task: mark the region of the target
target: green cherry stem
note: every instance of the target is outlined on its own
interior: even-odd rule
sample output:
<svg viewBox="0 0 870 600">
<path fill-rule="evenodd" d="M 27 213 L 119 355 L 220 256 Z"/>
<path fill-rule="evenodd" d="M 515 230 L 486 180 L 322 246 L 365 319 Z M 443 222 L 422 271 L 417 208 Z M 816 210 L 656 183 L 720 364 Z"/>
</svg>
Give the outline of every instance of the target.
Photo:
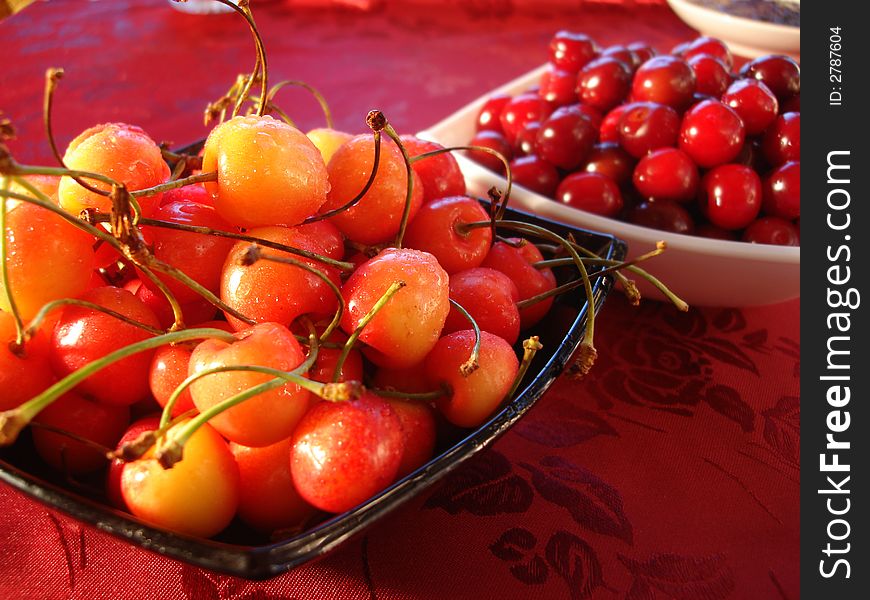
<svg viewBox="0 0 870 600">
<path fill-rule="evenodd" d="M 403 281 L 397 281 L 392 283 L 367 314 L 361 319 L 359 324 L 354 331 L 348 338 L 336 363 L 333 374 L 333 382 L 337 382 L 339 378 L 346 360 L 355 343 L 365 328 L 376 315 L 388 302 L 393 295 L 407 284 Z"/>
<path fill-rule="evenodd" d="M 327 102 L 321 92 L 306 82 L 299 80 L 284 80 L 272 86 L 267 95 L 267 101 L 271 103 L 278 91 L 285 87 L 291 86 L 296 87 L 300 87 L 308 91 L 318 102 L 324 115 L 326 123 L 326 127 L 332 129 L 334 124 L 330 108 Z"/>
<path fill-rule="evenodd" d="M 395 399 L 414 401 L 422 401 L 426 402 L 436 400 L 448 394 L 447 390 L 441 389 L 425 392 L 404 392 L 392 389 L 379 389 L 367 388 L 370 392 L 381 397 Z"/>
<path fill-rule="evenodd" d="M 468 377 L 479 368 L 479 358 L 481 343 L 481 331 L 476 321 L 470 313 L 458 302 L 451 298 L 449 300 L 450 304 L 460 312 L 464 318 L 469 321 L 474 332 L 475 340 L 471 353 L 467 361 L 460 366 L 459 370 L 463 377 Z"/>
<path fill-rule="evenodd" d="M 209 328 L 197 328 L 160 335 L 126 346 L 108 354 L 71 373 L 30 400 L 15 408 L 0 413 L 0 447 L 13 444 L 21 430 L 42 410 L 64 394 L 95 373 L 129 356 L 164 345 L 198 339 L 213 338 L 235 340 L 233 336 L 224 330 Z"/>
<path fill-rule="evenodd" d="M 413 178 L 414 174 L 410 157 L 407 150 L 401 140 L 399 135 L 381 112 L 380 115 L 383 119 L 384 126 L 383 130 L 396 144 L 400 149 L 406 168 L 407 185 L 406 192 L 406 197 L 399 230 L 393 244 L 395 248 L 402 248 L 402 244 L 406 229 L 409 221 L 414 187 Z"/>
<path fill-rule="evenodd" d="M 504 399 L 511 399 L 518 389 L 521 382 L 527 372 L 536 353 L 543 348 L 538 336 L 533 336 L 523 341 L 524 353 L 517 374 L 511 387 Z"/>
<path fill-rule="evenodd" d="M 123 322 L 144 330 L 154 335 L 160 335 L 164 333 L 162 330 L 135 320 L 118 312 L 94 303 L 84 300 L 72 298 L 61 298 L 49 302 L 42 306 L 38 312 L 28 324 L 25 330 L 25 339 L 30 339 L 42 324 L 47 316 L 57 308 L 65 306 L 77 306 L 94 310 L 108 315 Z"/>
<path fill-rule="evenodd" d="M 212 171 L 179 179 L 175 179 L 152 187 L 139 190 L 131 191 L 130 196 L 137 198 L 161 193 L 175 189 L 202 182 L 217 181 L 218 177 L 217 172 Z"/>
</svg>

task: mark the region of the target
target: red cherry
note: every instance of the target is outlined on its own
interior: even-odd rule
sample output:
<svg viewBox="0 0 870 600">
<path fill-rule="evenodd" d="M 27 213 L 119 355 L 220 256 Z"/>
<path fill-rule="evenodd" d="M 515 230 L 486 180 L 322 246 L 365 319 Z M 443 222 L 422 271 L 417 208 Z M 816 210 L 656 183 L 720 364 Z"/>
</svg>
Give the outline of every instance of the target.
<svg viewBox="0 0 870 600">
<path fill-rule="evenodd" d="M 512 96 L 505 94 L 492 95 L 485 103 L 478 114 L 476 125 L 477 131 L 494 131 L 502 133 L 502 129 L 500 116 L 505 106 L 512 100 Z"/>
<path fill-rule="evenodd" d="M 656 56 L 641 65 L 635 73 L 631 88 L 631 96 L 634 101 L 649 101 L 667 105 L 679 111 L 683 110 L 691 103 L 696 84 L 694 72 L 685 60 L 672 56 Z"/>
<path fill-rule="evenodd" d="M 342 353 L 342 349 L 321 345 L 313 366 L 308 371 L 307 378 L 325 383 L 332 382 L 339 359 Z M 363 381 L 364 375 L 364 367 L 362 355 L 358 350 L 352 349 L 347 356 L 336 381 L 340 382 L 353 381 Z M 329 342 L 342 344 L 347 341 L 348 337 L 341 329 L 333 331 L 330 335 Z M 317 327 L 318 334 L 322 334 L 323 328 Z"/>
<path fill-rule="evenodd" d="M 641 159 L 634 170 L 633 181 L 636 188 L 646 198 L 654 200 L 671 200 L 679 202 L 685 202 L 693 199 L 697 191 L 699 180 L 698 170 L 691 158 L 683 151 L 673 148 L 663 148 L 652 152 Z"/>
<path fill-rule="evenodd" d="M 634 224 L 670 232 L 682 234 L 693 234 L 694 224 L 692 217 L 684 207 L 672 201 L 666 200 L 657 200 L 653 202 L 642 202 L 628 211 L 628 221 Z"/>
<path fill-rule="evenodd" d="M 0 411 L 13 409 L 48 388 L 56 380 L 49 365 L 49 343 L 54 324 L 52 319 L 49 326 L 43 325 L 25 347 L 25 354 L 20 356 L 12 352 L 9 344 L 16 339 L 16 326 L 13 316 L 9 313 L 0 311 L 0 391 Z"/>
<path fill-rule="evenodd" d="M 526 243 L 518 247 L 511 245 L 520 243 L 519 239 L 511 238 L 511 244 L 499 241 L 493 245 L 482 266 L 500 271 L 509 277 L 515 284 L 519 292 L 519 300 L 525 300 L 553 289 L 556 284 L 555 277 L 551 269 L 536 269 L 533 264 L 544 259 L 540 251 L 533 243 Z M 521 329 L 526 329 L 537 323 L 546 315 L 553 303 L 553 299 L 549 298 L 531 306 L 525 308 L 520 311 L 521 323 Z"/>
<path fill-rule="evenodd" d="M 536 137 L 535 152 L 542 158 L 557 167 L 567 170 L 577 169 L 586 159 L 597 137 L 597 131 L 592 121 L 584 115 L 577 106 L 567 106 L 558 109 L 547 118 L 541 125 Z"/>
<path fill-rule="evenodd" d="M 579 73 L 577 87 L 579 97 L 581 101 L 603 111 L 610 110 L 625 99 L 630 89 L 632 72 L 630 67 L 620 60 L 610 57 L 603 57 L 594 60 L 586 65 Z"/>
<path fill-rule="evenodd" d="M 751 223 L 759 213 L 762 195 L 761 182 L 757 174 L 750 168 L 742 165 L 724 164 L 711 170 L 702 178 L 700 203 L 702 211 L 713 224 L 726 229 L 742 229 Z"/>
<path fill-rule="evenodd" d="M 512 160 L 510 165 L 514 183 L 518 184 L 530 190 L 549 197 L 553 196 L 559 183 L 559 174 L 555 166 L 533 154 Z"/>
<path fill-rule="evenodd" d="M 464 195 L 466 191 L 465 179 L 455 158 L 450 152 L 444 153 L 413 162 L 412 167 L 420 179 L 423 189 L 423 202 L 426 203 L 439 198 L 460 195 Z M 410 157 L 415 157 L 422 154 L 445 148 L 441 144 L 434 142 L 420 139 L 413 136 L 401 136 L 401 140 Z"/>
<path fill-rule="evenodd" d="M 516 286 L 508 276 L 492 268 L 479 267 L 470 269 L 451 275 L 449 287 L 450 291 L 450 298 L 467 310 L 477 323 L 480 329 L 495 334 L 512 344 L 518 340 L 520 328 L 520 316 L 516 304 L 519 300 L 519 292 Z M 444 326 L 443 334 L 468 329 L 470 325 L 467 319 L 456 309 L 452 307 Z"/>
<path fill-rule="evenodd" d="M 477 133 L 470 141 L 470 145 L 489 148 L 498 152 L 509 161 L 513 158 L 513 149 L 506 139 L 500 132 L 484 130 Z M 495 172 L 503 174 L 505 171 L 504 163 L 496 157 L 484 151 L 473 151 L 468 151 L 469 158 L 489 169 Z"/>
<path fill-rule="evenodd" d="M 619 142 L 619 137 L 618 130 L 620 121 L 622 116 L 629 104 L 623 104 L 614 108 L 605 115 L 599 127 L 599 141 L 603 143 L 608 142 Z"/>
<path fill-rule="evenodd" d="M 618 129 L 619 143 L 627 152 L 637 159 L 656 149 L 676 145 L 678 135 L 680 127 L 680 118 L 676 111 L 669 106 L 650 102 L 638 102 L 627 105 L 620 119 Z"/>
<path fill-rule="evenodd" d="M 788 162 L 767 175 L 764 180 L 763 199 L 763 210 L 767 215 L 774 216 L 789 220 L 800 218 L 800 162 Z"/>
<path fill-rule="evenodd" d="M 651 46 L 644 42 L 637 41 L 630 43 L 626 48 L 632 52 L 639 62 L 638 66 L 657 55 L 657 51 Z"/>
<path fill-rule="evenodd" d="M 769 55 L 757 58 L 743 66 L 740 71 L 740 77 L 755 79 L 764 83 L 776 96 L 779 102 L 783 103 L 800 92 L 800 67 L 794 60 L 786 56 Z"/>
<path fill-rule="evenodd" d="M 733 109 L 741 118 L 745 126 L 747 135 L 757 135 L 767 129 L 776 118 L 779 109 L 777 100 L 775 96 L 764 83 L 751 79 L 742 79 L 731 84 L 721 98 L 722 102 Z"/>
<path fill-rule="evenodd" d="M 742 240 L 745 242 L 789 246 L 800 246 L 799 231 L 796 226 L 787 220 L 772 216 L 762 217 L 751 223 L 746 229 L 743 234 Z"/>
<path fill-rule="evenodd" d="M 393 482 L 400 466 L 404 450 L 402 426 L 399 418 L 388 402 L 370 393 L 364 393 L 359 399 L 337 403 L 322 401 L 315 405 L 302 420 L 293 435 L 290 462 L 294 484 L 302 497 L 317 508 L 332 513 L 344 512 L 360 504 Z"/>
<path fill-rule="evenodd" d="M 579 172 L 571 174 L 560 183 L 555 196 L 556 200 L 571 207 L 607 217 L 613 217 L 621 211 L 623 205 L 623 201 L 618 187 L 614 181 L 607 177 L 598 173 Z"/>
<path fill-rule="evenodd" d="M 706 100 L 691 108 L 683 117 L 678 147 L 685 152 L 701 167 L 708 168 L 731 161 L 738 155 L 743 145 L 745 134 L 743 123 L 735 111 L 722 103 L 714 100 Z"/>
<path fill-rule="evenodd" d="M 724 93 L 731 81 L 731 77 L 725 64 L 719 59 L 707 54 L 697 54 L 688 59 L 688 63 L 695 75 L 696 81 L 696 93 L 705 94 L 715 98 L 719 98 Z"/>
<path fill-rule="evenodd" d="M 430 405 L 417 401 L 408 401 L 397 399 L 387 398 L 386 400 L 398 417 L 401 424 L 403 443 L 402 459 L 396 474 L 397 479 L 404 477 L 426 463 L 433 455 L 436 439 L 436 430 L 435 413 Z"/>
<path fill-rule="evenodd" d="M 126 462 L 119 458 L 115 458 L 109 464 L 105 488 L 107 497 L 111 505 L 122 510 L 128 510 L 121 489 L 121 475 Z M 149 415 L 134 422 L 127 428 L 116 444 L 115 449 L 119 449 L 124 443 L 134 441 L 142 434 L 149 431 L 154 431 L 158 429 L 161 415 Z"/>
<path fill-rule="evenodd" d="M 536 146 L 538 133 L 541 128 L 541 122 L 537 121 L 531 121 L 523 125 L 514 141 L 513 149 L 515 156 L 521 156 L 534 154 Z"/>
<path fill-rule="evenodd" d="M 697 38 L 689 43 L 682 54 L 684 58 L 689 59 L 701 55 L 708 55 L 717 59 L 723 64 L 727 71 L 733 67 L 733 57 L 727 45 L 722 41 L 716 38 L 703 36 Z"/>
<path fill-rule="evenodd" d="M 800 112 L 800 95 L 799 93 L 786 100 L 780 107 L 780 113 L 793 112 Z"/>
<path fill-rule="evenodd" d="M 551 65 L 542 75 L 540 82 L 539 96 L 555 107 L 564 106 L 576 101 L 576 87 L 577 73 L 556 68 Z"/>
<path fill-rule="evenodd" d="M 608 57 L 615 58 L 623 62 L 633 70 L 637 68 L 642 63 L 637 55 L 626 47 L 619 45 L 611 46 L 602 51 L 600 55 L 602 57 Z"/>
<path fill-rule="evenodd" d="M 603 142 L 593 146 L 583 170 L 590 173 L 598 173 L 608 177 L 621 186 L 630 181 L 635 164 L 635 159 L 618 144 L 613 142 Z"/>
<path fill-rule="evenodd" d="M 549 51 L 550 62 L 558 68 L 575 74 L 598 54 L 598 47 L 592 39 L 581 33 L 576 33 L 562 30 L 556 33 L 550 42 Z"/>
<path fill-rule="evenodd" d="M 535 121 L 540 122 L 548 116 L 551 109 L 549 104 L 535 93 L 525 93 L 512 98 L 504 108 L 500 116 L 501 126 L 507 140 L 514 144 L 521 130 L 527 123 Z"/>
<path fill-rule="evenodd" d="M 765 159 L 772 165 L 777 167 L 787 162 L 800 160 L 800 113 L 784 113 L 777 118 L 765 133 L 762 139 L 762 149 Z"/>
</svg>

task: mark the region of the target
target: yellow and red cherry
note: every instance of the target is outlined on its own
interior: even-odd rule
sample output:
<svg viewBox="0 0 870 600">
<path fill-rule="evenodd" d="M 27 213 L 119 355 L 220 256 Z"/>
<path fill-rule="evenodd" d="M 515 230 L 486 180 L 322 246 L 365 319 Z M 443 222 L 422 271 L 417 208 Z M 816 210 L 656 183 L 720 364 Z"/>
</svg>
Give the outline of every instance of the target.
<svg viewBox="0 0 870 600">
<path fill-rule="evenodd" d="M 491 228 L 461 229 L 464 224 L 489 220 L 489 216 L 478 201 L 466 196 L 454 196 L 439 199 L 423 206 L 409 226 L 404 240 L 407 247 L 427 252 L 433 255 L 448 274 L 479 266 L 484 259 L 492 242 Z"/>
<path fill-rule="evenodd" d="M 423 202 L 427 203 L 440 198 L 465 195 L 466 191 L 465 179 L 455 158 L 449 151 L 412 162 L 412 168 L 419 178 L 423 189 Z M 436 142 L 421 139 L 414 136 L 401 136 L 401 140 L 411 158 L 433 151 L 444 150 L 444 146 Z"/>
<path fill-rule="evenodd" d="M 519 300 L 519 291 L 513 281 L 505 274 L 492 268 L 476 267 L 453 274 L 450 278 L 450 297 L 469 313 L 482 331 L 487 331 L 500 337 L 513 345 L 518 340 L 520 329 L 520 315 L 516 304 Z M 469 328 L 469 321 L 454 307 L 452 306 L 443 330 L 444 335 Z"/>
</svg>

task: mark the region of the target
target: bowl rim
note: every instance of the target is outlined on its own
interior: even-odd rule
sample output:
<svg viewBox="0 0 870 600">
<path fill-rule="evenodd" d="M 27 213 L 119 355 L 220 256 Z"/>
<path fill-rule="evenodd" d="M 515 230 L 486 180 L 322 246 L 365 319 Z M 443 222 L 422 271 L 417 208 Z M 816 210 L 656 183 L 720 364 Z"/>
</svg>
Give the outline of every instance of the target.
<svg viewBox="0 0 870 600">
<path fill-rule="evenodd" d="M 666 0 L 672 9 L 677 12 L 676 6 L 685 11 L 692 12 L 699 17 L 717 21 L 722 25 L 726 24 L 751 29 L 753 34 L 774 33 L 780 35 L 792 35 L 800 33 L 800 27 L 766 21 L 735 15 L 697 4 L 688 0 Z"/>
</svg>

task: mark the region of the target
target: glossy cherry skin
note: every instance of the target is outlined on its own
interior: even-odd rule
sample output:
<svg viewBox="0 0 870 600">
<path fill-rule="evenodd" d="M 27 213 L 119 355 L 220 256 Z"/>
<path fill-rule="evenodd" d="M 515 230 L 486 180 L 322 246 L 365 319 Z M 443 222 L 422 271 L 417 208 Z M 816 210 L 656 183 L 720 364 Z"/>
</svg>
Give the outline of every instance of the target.
<svg viewBox="0 0 870 600">
<path fill-rule="evenodd" d="M 533 154 L 515 159 L 510 164 L 514 183 L 546 196 L 552 197 L 559 183 L 559 174 L 555 166 Z"/>
<path fill-rule="evenodd" d="M 130 412 L 128 406 L 112 406 L 86 399 L 74 393 L 67 393 L 45 408 L 34 418 L 35 422 L 74 434 L 109 449 L 113 449 L 130 422 Z M 97 449 L 64 435 L 37 426 L 32 429 L 34 446 L 41 458 L 55 469 L 69 475 L 78 475 L 105 468 L 108 464 L 105 454 Z"/>
<path fill-rule="evenodd" d="M 704 94 L 718 99 L 725 91 L 731 82 L 731 77 L 727 67 L 718 58 L 705 54 L 697 54 L 688 59 L 688 63 L 695 75 L 696 81 L 696 94 Z"/>
<path fill-rule="evenodd" d="M 629 66 L 633 70 L 637 68 L 642 63 L 639 59 L 637 55 L 626 47 L 621 45 L 615 45 L 605 48 L 600 54 L 601 57 L 611 57 L 620 60 Z"/>
<path fill-rule="evenodd" d="M 472 146 L 480 146 L 494 150 L 502 155 L 506 160 L 510 161 L 513 157 L 513 149 L 506 139 L 500 132 L 487 130 L 477 132 L 468 144 Z M 505 174 L 505 165 L 500 159 L 487 152 L 483 151 L 470 150 L 468 153 L 469 158 L 489 169 L 497 173 Z"/>
<path fill-rule="evenodd" d="M 677 112 L 669 106 L 650 102 L 636 102 L 627 106 L 620 119 L 618 129 L 619 144 L 631 155 L 636 158 L 640 158 L 652 151 L 664 147 L 675 146 L 680 128 L 680 118 Z"/>
<path fill-rule="evenodd" d="M 590 173 L 598 173 L 608 177 L 621 186 L 631 181 L 632 173 L 636 163 L 635 159 L 618 144 L 614 142 L 603 142 L 595 145 L 590 153 L 583 170 Z"/>
<path fill-rule="evenodd" d="M 781 103 L 800 93 L 800 66 L 788 56 L 768 55 L 756 59 L 745 64 L 740 71 L 740 77 L 755 79 L 764 83 L 774 94 Z"/>
<path fill-rule="evenodd" d="M 424 203 L 440 198 L 465 194 L 466 190 L 465 179 L 454 156 L 449 151 L 441 154 L 413 162 L 412 167 L 418 176 L 423 188 L 423 199 Z M 402 136 L 401 139 L 410 157 L 415 157 L 428 152 L 445 149 L 441 144 L 411 136 Z"/>
<path fill-rule="evenodd" d="M 774 168 L 790 161 L 800 161 L 800 113 L 784 113 L 777 118 L 765 133 L 762 139 L 762 150 L 765 158 Z"/>
<path fill-rule="evenodd" d="M 306 375 L 310 379 L 325 383 L 332 382 L 339 359 L 343 349 L 321 345 L 314 363 Z M 353 381 L 363 381 L 364 375 L 364 365 L 362 355 L 358 349 L 352 349 L 348 354 L 336 381 L 340 382 Z M 328 342 L 342 344 L 347 341 L 348 336 L 339 329 L 333 331 L 330 335 Z M 322 328 L 318 326 L 317 330 L 319 334 L 323 332 Z"/>
<path fill-rule="evenodd" d="M 49 344 L 55 321 L 49 317 L 50 323 L 41 327 L 25 346 L 23 356 L 13 353 L 9 344 L 16 340 L 16 328 L 14 319 L 10 313 L 0 311 L 0 391 L 0 411 L 12 409 L 40 393 L 54 383 L 55 378 L 49 365 Z"/>
<path fill-rule="evenodd" d="M 601 122 L 599 129 L 599 142 L 603 143 L 610 142 L 619 142 L 619 135 L 618 131 L 621 118 L 625 111 L 631 104 L 622 104 L 612 109 L 606 114 Z"/>
<path fill-rule="evenodd" d="M 800 218 L 800 162 L 787 162 L 767 175 L 764 180 L 763 197 L 763 211 L 766 215 L 778 217 L 789 220 Z"/>
<path fill-rule="evenodd" d="M 539 94 L 542 98 L 554 107 L 564 106 L 576 101 L 576 86 L 577 76 L 576 72 L 567 71 L 551 66 L 541 75 Z"/>
<path fill-rule="evenodd" d="M 602 111 L 608 111 L 624 100 L 630 91 L 632 71 L 630 67 L 620 60 L 610 57 L 602 57 L 594 60 L 583 67 L 578 76 L 577 90 L 580 101 L 590 105 Z"/>
<path fill-rule="evenodd" d="M 408 248 L 399 249 L 387 248 L 354 271 L 341 289 L 346 305 L 341 321 L 341 328 L 350 335 L 393 283 L 403 282 L 407 285 L 397 291 L 361 332 L 359 339 L 366 344 L 365 353 L 376 365 L 397 368 L 412 366 L 422 361 L 437 341 L 450 308 L 449 301 L 448 275 L 432 254 Z"/>
<path fill-rule="evenodd" d="M 112 506 L 121 510 L 128 511 L 121 489 L 121 475 L 126 462 L 116 457 L 110 462 L 106 476 L 106 482 L 105 489 L 107 498 Z M 159 428 L 160 414 L 150 414 L 135 421 L 129 426 L 117 442 L 115 449 L 119 449 L 125 443 L 134 441 L 142 434 L 149 431 L 155 431 Z"/>
<path fill-rule="evenodd" d="M 536 146 L 538 134 L 541 128 L 541 122 L 537 121 L 530 121 L 523 125 L 514 141 L 514 156 L 520 156 L 534 154 Z"/>
<path fill-rule="evenodd" d="M 120 485 L 124 502 L 132 514 L 145 521 L 174 532 L 197 537 L 211 537 L 223 530 L 231 521 L 236 513 L 240 496 L 238 467 L 225 441 L 210 425 L 204 424 L 185 442 L 183 459 L 168 470 L 161 466 L 150 451 L 142 458 L 124 465 L 120 479 Z M 170 435 L 188 421 L 182 421 L 169 430 Z"/>
<path fill-rule="evenodd" d="M 704 175 L 701 184 L 700 208 L 707 219 L 715 225 L 730 230 L 741 229 L 749 225 L 758 215 L 761 207 L 762 191 L 761 181 L 755 171 L 743 165 L 727 164 L 718 166 Z"/>
<path fill-rule="evenodd" d="M 540 251 L 534 244 L 527 242 L 518 247 L 501 241 L 494 243 L 482 266 L 497 270 L 508 276 L 515 284 L 519 292 L 519 300 L 524 300 L 538 295 L 553 289 L 556 284 L 555 277 L 551 269 L 536 269 L 533 264 L 544 259 Z M 521 329 L 527 329 L 538 322 L 546 315 L 553 303 L 552 297 L 520 310 Z M 511 238 L 510 243 L 515 244 L 520 243 L 519 238 Z"/>
<path fill-rule="evenodd" d="M 553 112 L 541 125 L 536 138 L 535 153 L 543 159 L 557 167 L 567 170 L 574 170 L 584 163 L 597 138 L 597 130 L 592 121 L 575 105 L 560 108 Z"/>
<path fill-rule="evenodd" d="M 685 60 L 672 56 L 655 56 L 639 67 L 634 76 L 631 87 L 631 98 L 635 101 L 649 101 L 668 105 L 678 111 L 682 111 L 691 103 L 696 84 L 694 72 Z"/>
<path fill-rule="evenodd" d="M 53 371 L 60 377 L 66 376 L 91 362 L 125 346 L 150 338 L 153 334 L 136 326 L 122 322 L 113 317 L 89 308 L 71 305 L 64 308 L 53 333 L 50 359 Z M 77 386 L 76 391 L 106 404 L 119 405 L 130 405 L 149 396 L 148 376 L 153 351 L 145 351 L 127 357 L 106 367 L 90 376 Z M 111 287 L 101 287 L 88 290 L 79 298 L 110 309 L 151 327 L 159 329 L 160 324 L 153 312 L 127 290 Z"/>
<path fill-rule="evenodd" d="M 731 161 L 740 153 L 745 137 L 743 122 L 734 110 L 716 100 L 705 100 L 694 106 L 684 115 L 679 138 L 679 148 L 688 154 L 700 167 L 708 168 Z"/>
<path fill-rule="evenodd" d="M 752 79 L 740 79 L 730 85 L 722 96 L 722 102 L 733 109 L 743 121 L 747 135 L 756 135 L 765 131 L 773 122 L 776 118 L 779 110 L 779 106 L 776 97 L 765 84 L 760 81 Z"/>
<path fill-rule="evenodd" d="M 507 104 L 512 100 L 512 96 L 505 94 L 498 94 L 492 96 L 486 101 L 478 114 L 476 122 L 476 127 L 478 132 L 485 131 L 495 131 L 503 134 L 500 118 L 501 113 Z"/>
<path fill-rule="evenodd" d="M 622 210 L 623 204 L 622 196 L 616 183 L 609 178 L 598 173 L 578 172 L 568 176 L 560 183 L 555 196 L 556 200 L 571 207 L 607 217 L 614 217 Z"/>
<path fill-rule="evenodd" d="M 400 420 L 403 437 L 403 449 L 402 458 L 395 479 L 401 478 L 428 462 L 434 452 L 436 437 L 436 429 L 435 412 L 429 404 L 417 401 L 407 401 L 400 399 L 386 398 L 387 401 Z"/>
<path fill-rule="evenodd" d="M 662 148 L 652 152 L 641 159 L 635 168 L 633 176 L 633 182 L 637 190 L 646 198 L 652 200 L 672 200 L 678 202 L 688 202 L 695 197 L 700 179 L 697 167 L 690 157 L 684 152 L 675 148 Z"/>
<path fill-rule="evenodd" d="M 533 93 L 525 93 L 512 98 L 504 108 L 500 116 L 501 126 L 506 138 L 510 143 L 514 144 L 521 130 L 526 123 L 544 120 L 550 113 L 551 107 L 543 98 Z"/>
<path fill-rule="evenodd" d="M 743 234 L 742 240 L 745 242 L 789 246 L 800 246 L 800 241 L 799 230 L 792 222 L 773 216 L 766 216 L 758 219 L 751 223 L 746 229 Z"/>
<path fill-rule="evenodd" d="M 598 45 L 586 35 L 563 30 L 556 33 L 550 41 L 549 50 L 549 61 L 558 68 L 575 74 L 588 63 L 598 55 Z"/>
<path fill-rule="evenodd" d="M 703 36 L 697 38 L 689 43 L 682 55 L 685 59 L 690 59 L 696 56 L 703 55 L 708 55 L 717 59 L 729 70 L 733 67 L 733 57 L 728 47 L 723 41 L 712 37 Z"/>
<path fill-rule="evenodd" d="M 680 204 L 667 200 L 657 200 L 653 202 L 642 202 L 628 211 L 628 221 L 634 224 L 665 231 L 682 234 L 692 234 L 694 229 L 694 222 L 688 211 Z"/>
<path fill-rule="evenodd" d="M 289 460 L 292 449 L 292 441 L 289 437 L 268 446 L 253 448 L 233 443 L 228 444 L 238 467 L 240 486 L 238 513 L 239 518 L 248 525 L 261 532 L 268 533 L 281 529 L 301 526 L 316 513 L 316 509 L 301 497 L 293 482 Z"/>
<path fill-rule="evenodd" d="M 366 391 L 359 399 L 341 403 L 319 402 L 310 410 L 293 434 L 290 462 L 294 484 L 302 497 L 317 508 L 332 513 L 342 513 L 360 504 L 393 482 L 400 466 L 404 450 L 401 421 L 388 402 Z"/>
<path fill-rule="evenodd" d="M 508 276 L 494 269 L 481 267 L 466 270 L 452 275 L 450 279 L 450 298 L 462 306 L 472 317 L 482 331 L 487 331 L 502 338 L 513 345 L 518 339 L 520 330 L 520 316 L 516 304 L 519 300 L 519 292 L 516 286 Z M 452 307 L 444 326 L 443 334 L 468 329 L 471 324 L 456 308 Z"/>
<path fill-rule="evenodd" d="M 639 62 L 637 67 L 658 54 L 654 48 L 645 42 L 636 41 L 628 44 L 627 49 L 632 52 Z"/>
<path fill-rule="evenodd" d="M 459 229 L 461 225 L 489 220 L 489 216 L 478 201 L 466 196 L 454 196 L 437 200 L 423 206 L 408 227 L 405 238 L 405 246 L 432 254 L 448 274 L 479 266 L 489 250 L 492 240 L 491 228 L 479 228 L 466 231 Z"/>
<path fill-rule="evenodd" d="M 519 364 L 513 349 L 505 340 L 488 332 L 481 332 L 481 339 L 478 369 L 466 376 L 461 373 L 460 368 L 467 360 L 472 350 L 475 340 L 474 331 L 466 329 L 442 337 L 427 358 L 425 365 L 428 381 L 435 386 L 447 385 L 451 394 L 437 400 L 436 405 L 441 413 L 452 423 L 461 427 L 476 427 L 486 421 L 505 398 L 516 376 Z"/>
</svg>

